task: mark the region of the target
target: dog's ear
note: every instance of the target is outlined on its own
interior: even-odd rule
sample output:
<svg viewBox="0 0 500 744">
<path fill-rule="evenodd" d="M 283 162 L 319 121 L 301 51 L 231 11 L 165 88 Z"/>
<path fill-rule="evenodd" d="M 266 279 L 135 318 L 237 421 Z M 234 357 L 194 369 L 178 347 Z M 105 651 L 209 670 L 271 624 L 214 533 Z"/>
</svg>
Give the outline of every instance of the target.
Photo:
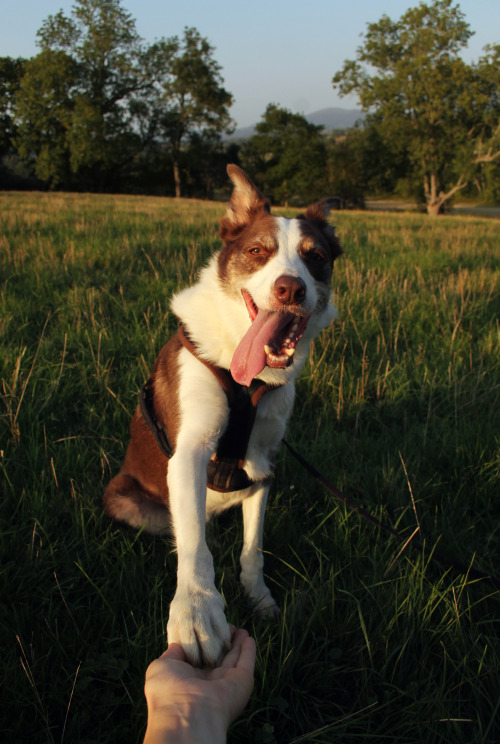
<svg viewBox="0 0 500 744">
<path fill-rule="evenodd" d="M 226 169 L 234 188 L 226 212 L 220 223 L 220 236 L 224 240 L 232 235 L 236 236 L 244 226 L 250 223 L 259 211 L 269 214 L 270 210 L 269 202 L 240 168 L 234 164 L 229 164 Z"/>
<path fill-rule="evenodd" d="M 296 219 L 301 219 L 306 220 L 314 225 L 321 232 L 331 248 L 333 261 L 344 252 L 335 233 L 335 227 L 328 219 L 333 209 L 338 209 L 339 202 L 339 198 L 330 198 L 313 204 L 308 207 L 305 213 L 298 215 Z"/>
</svg>

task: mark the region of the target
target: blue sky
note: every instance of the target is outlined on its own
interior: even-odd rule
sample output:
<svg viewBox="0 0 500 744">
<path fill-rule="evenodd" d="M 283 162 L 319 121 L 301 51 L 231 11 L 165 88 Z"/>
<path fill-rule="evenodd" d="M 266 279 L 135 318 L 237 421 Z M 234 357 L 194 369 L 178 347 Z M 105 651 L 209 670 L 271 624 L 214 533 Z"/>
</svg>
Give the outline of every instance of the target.
<svg viewBox="0 0 500 744">
<path fill-rule="evenodd" d="M 215 57 L 221 66 L 226 88 L 233 94 L 235 101 L 231 111 L 238 126 L 247 126 L 259 120 L 269 102 L 278 104 L 298 113 L 308 113 L 331 106 L 356 107 L 356 99 L 339 98 L 331 87 L 331 78 L 347 58 L 354 58 L 361 34 L 366 30 L 366 23 L 376 21 L 384 14 L 396 20 L 409 8 L 418 4 L 418 0 L 314 0 L 298 2 L 291 0 L 179 0 L 122 0 L 122 5 L 135 18 L 137 30 L 147 42 L 163 36 L 181 35 L 185 26 L 195 26 L 215 47 Z M 0 0 L 0 56 L 29 57 L 37 53 L 36 33 L 47 16 L 63 9 L 66 14 L 70 13 L 75 0 Z M 485 44 L 500 42 L 500 0 L 460 0 L 459 5 L 472 29 L 475 33 L 464 56 L 468 61 L 477 60 Z"/>
</svg>

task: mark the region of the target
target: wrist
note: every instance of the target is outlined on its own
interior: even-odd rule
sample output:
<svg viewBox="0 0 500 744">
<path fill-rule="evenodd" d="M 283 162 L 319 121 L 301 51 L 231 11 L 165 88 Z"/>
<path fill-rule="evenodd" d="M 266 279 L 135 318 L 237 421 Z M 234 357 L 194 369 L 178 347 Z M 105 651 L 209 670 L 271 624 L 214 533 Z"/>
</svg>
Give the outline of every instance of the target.
<svg viewBox="0 0 500 744">
<path fill-rule="evenodd" d="M 148 722 L 144 744 L 165 744 L 172 742 L 176 744 L 225 744 L 227 729 L 219 712 L 201 708 L 189 702 L 173 702 L 166 706 L 157 707 L 148 700 Z"/>
</svg>

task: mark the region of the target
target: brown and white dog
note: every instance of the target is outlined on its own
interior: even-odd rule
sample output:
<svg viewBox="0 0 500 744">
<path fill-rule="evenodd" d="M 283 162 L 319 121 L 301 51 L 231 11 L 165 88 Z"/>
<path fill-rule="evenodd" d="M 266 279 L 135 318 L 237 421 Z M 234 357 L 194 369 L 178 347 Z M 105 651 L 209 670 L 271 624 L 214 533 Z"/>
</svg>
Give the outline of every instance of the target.
<svg viewBox="0 0 500 744">
<path fill-rule="evenodd" d="M 318 202 L 293 220 L 271 215 L 268 202 L 237 165 L 227 166 L 234 190 L 219 229 L 223 245 L 201 272 L 198 282 L 174 296 L 171 306 L 184 329 L 162 348 L 143 394 L 145 404 L 138 407 L 131 423 L 131 439 L 121 471 L 109 484 L 104 495 L 105 511 L 115 519 L 159 535 L 173 530 L 178 558 L 177 589 L 169 610 L 168 641 L 178 642 L 194 665 L 215 665 L 231 639 L 222 597 L 215 587 L 213 560 L 205 540 L 205 520 L 216 513 L 241 502 L 244 526 L 240 579 L 246 593 L 260 614 L 272 615 L 279 610 L 263 578 L 263 521 L 274 459 L 294 403 L 294 382 L 307 358 L 310 342 L 333 319 L 331 276 L 334 259 L 342 252 L 332 226 L 326 221 L 333 201 Z M 228 455 L 236 471 L 230 469 L 225 489 L 217 479 L 207 480 L 207 470 Z M 250 415 L 232 419 L 232 404 L 259 391 L 252 399 Z M 232 427 L 222 455 L 218 449 L 225 432 Z M 171 451 L 161 452 L 163 435 Z M 241 429 L 249 431 L 238 445 Z"/>
</svg>

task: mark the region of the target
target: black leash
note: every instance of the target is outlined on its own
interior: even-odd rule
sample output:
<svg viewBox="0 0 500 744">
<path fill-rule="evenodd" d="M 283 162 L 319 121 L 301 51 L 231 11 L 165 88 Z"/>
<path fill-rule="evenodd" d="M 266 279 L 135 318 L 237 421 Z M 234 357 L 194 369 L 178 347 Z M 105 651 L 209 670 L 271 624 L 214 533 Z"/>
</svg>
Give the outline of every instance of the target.
<svg viewBox="0 0 500 744">
<path fill-rule="evenodd" d="M 407 538 L 391 526 L 384 523 L 374 517 L 367 511 L 353 500 L 338 489 L 329 481 L 312 465 L 295 450 L 287 441 L 282 441 L 293 456 L 315 480 L 337 499 L 343 503 L 362 518 L 399 541 L 405 543 L 404 548 L 408 543 L 414 548 L 422 551 L 427 555 L 432 557 L 444 566 L 450 568 L 478 580 L 488 582 L 497 589 L 500 589 L 500 579 L 482 572 L 445 556 L 432 549 L 427 548 L 419 539 Z"/>
</svg>

